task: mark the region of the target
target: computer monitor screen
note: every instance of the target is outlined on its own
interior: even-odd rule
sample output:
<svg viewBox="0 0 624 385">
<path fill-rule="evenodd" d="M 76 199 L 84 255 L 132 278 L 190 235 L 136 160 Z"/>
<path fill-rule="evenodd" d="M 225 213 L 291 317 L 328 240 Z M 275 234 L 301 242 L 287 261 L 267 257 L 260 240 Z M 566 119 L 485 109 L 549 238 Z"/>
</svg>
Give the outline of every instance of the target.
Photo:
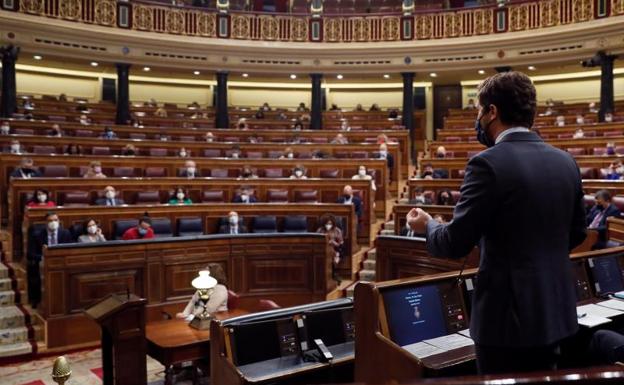
<svg viewBox="0 0 624 385">
<path fill-rule="evenodd" d="M 315 345 L 311 342 L 315 339 L 322 339 L 325 346 L 330 346 L 352 341 L 354 340 L 355 335 L 353 306 L 344 308 L 339 308 L 306 312 L 304 315 L 307 337 L 310 347 Z"/>
<path fill-rule="evenodd" d="M 447 334 L 446 320 L 443 311 L 439 286 L 435 285 L 426 285 L 424 286 L 413 286 L 388 290 L 383 293 L 383 298 L 390 336 L 393 341 L 402 346 Z"/>
<path fill-rule="evenodd" d="M 573 281 L 575 285 L 577 302 L 587 300 L 592 298 L 592 293 L 587 271 L 583 260 L 581 260 L 572 262 L 573 276 Z"/>
<path fill-rule="evenodd" d="M 292 318 L 283 318 L 283 319 L 255 322 L 229 326 L 230 332 L 229 332 L 233 348 L 233 358 L 236 365 L 240 366 L 252 363 L 263 361 L 295 354 L 298 354 L 295 326 Z"/>
<path fill-rule="evenodd" d="M 594 258 L 589 258 L 588 263 L 593 278 L 596 294 L 601 295 L 612 293 L 624 290 L 624 284 L 622 276 L 622 270 L 619 261 L 619 255 L 610 255 Z"/>
</svg>

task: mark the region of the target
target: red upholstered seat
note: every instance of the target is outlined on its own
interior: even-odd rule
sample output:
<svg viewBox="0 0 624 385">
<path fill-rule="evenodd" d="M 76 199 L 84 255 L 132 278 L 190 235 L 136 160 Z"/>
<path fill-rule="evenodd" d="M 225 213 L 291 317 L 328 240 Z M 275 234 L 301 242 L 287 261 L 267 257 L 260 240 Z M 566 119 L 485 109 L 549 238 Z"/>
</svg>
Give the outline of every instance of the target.
<svg viewBox="0 0 624 385">
<path fill-rule="evenodd" d="M 141 140 L 147 139 L 146 138 L 146 134 L 142 133 L 130 133 L 129 136 L 130 139 Z"/>
<path fill-rule="evenodd" d="M 339 178 L 339 173 L 341 172 L 337 169 L 321 169 L 319 173 L 320 178 Z"/>
<path fill-rule="evenodd" d="M 167 156 L 168 154 L 168 153 L 167 149 L 163 148 L 151 148 L 149 151 L 149 155 L 154 157 L 158 157 Z"/>
<path fill-rule="evenodd" d="M 225 195 L 223 190 L 205 190 L 202 194 L 202 202 L 207 203 L 222 203 L 225 201 L 224 196 Z"/>
<path fill-rule="evenodd" d="M 270 168 L 264 170 L 264 177 L 269 178 L 282 178 L 283 176 L 283 169 L 279 168 Z"/>
<path fill-rule="evenodd" d="M 612 199 L 613 204 L 622 212 L 624 211 L 624 196 L 614 196 Z"/>
<path fill-rule="evenodd" d="M 221 154 L 221 150 L 219 149 L 204 149 L 202 153 L 204 157 L 214 158 L 223 156 Z"/>
<path fill-rule="evenodd" d="M 60 203 L 64 206 L 85 206 L 91 204 L 91 197 L 89 191 L 68 191 L 66 192 L 62 192 L 58 195 L 60 195 Z"/>
<path fill-rule="evenodd" d="M 597 171 L 595 168 L 589 167 L 580 167 L 580 171 L 582 179 L 595 179 L 596 177 Z"/>
<path fill-rule="evenodd" d="M 34 135 L 34 130 L 32 129 L 21 128 L 17 128 L 12 132 L 17 135 Z"/>
<path fill-rule="evenodd" d="M 92 149 L 92 155 L 100 156 L 101 155 L 110 155 L 111 153 L 110 147 L 96 146 L 95 145 Z"/>
<path fill-rule="evenodd" d="M 566 151 L 572 155 L 575 156 L 584 155 L 585 153 L 585 149 L 581 147 L 576 147 L 574 148 L 566 148 Z"/>
<path fill-rule="evenodd" d="M 606 151 L 607 152 L 605 147 L 597 147 L 593 148 L 593 155 L 601 156 L 606 155 Z"/>
<path fill-rule="evenodd" d="M 305 190 L 301 191 L 295 191 L 295 202 L 302 203 L 317 203 L 318 201 L 318 191 L 316 190 Z"/>
<path fill-rule="evenodd" d="M 44 145 L 36 145 L 34 146 L 33 147 L 33 153 L 37 154 L 41 154 L 45 155 L 54 154 L 56 153 L 56 150 L 54 146 Z"/>
<path fill-rule="evenodd" d="M 283 152 L 281 151 L 271 150 L 269 151 L 268 152 L 268 158 L 272 159 L 276 159 L 280 158 L 283 154 Z"/>
<path fill-rule="evenodd" d="M 89 130 L 84 130 L 80 129 L 75 131 L 74 136 L 79 137 L 94 137 L 95 135 L 93 131 Z"/>
<path fill-rule="evenodd" d="M 260 159 L 263 157 L 263 153 L 259 151 L 249 151 L 246 153 L 246 157 L 250 159 Z"/>
<path fill-rule="evenodd" d="M 280 307 L 278 304 L 271 300 L 267 299 L 260 299 L 258 302 L 258 310 L 261 311 L 266 311 L 270 310 L 279 309 Z"/>
<path fill-rule="evenodd" d="M 115 167 L 113 170 L 113 176 L 116 177 L 134 177 L 136 176 L 136 172 L 135 168 L 131 167 Z"/>
<path fill-rule="evenodd" d="M 227 178 L 229 175 L 229 171 L 226 169 L 211 169 L 209 172 L 210 177 L 217 178 Z"/>
<path fill-rule="evenodd" d="M 42 167 L 42 175 L 45 177 L 67 177 L 68 175 L 68 170 L 66 166 L 64 165 L 48 165 Z"/>
<path fill-rule="evenodd" d="M 362 159 L 366 159 L 369 157 L 369 153 L 365 151 L 355 151 L 351 153 L 351 158 Z"/>
<path fill-rule="evenodd" d="M 138 204 L 157 204 L 161 203 L 160 195 L 159 191 L 151 190 L 153 191 L 143 191 L 137 192 L 136 197 L 135 203 Z"/>
<path fill-rule="evenodd" d="M 238 308 L 240 300 L 240 296 L 236 293 L 233 291 L 228 289 L 228 295 L 227 304 L 228 310 L 234 310 Z"/>
<path fill-rule="evenodd" d="M 167 175 L 167 171 L 168 170 L 163 167 L 147 167 L 145 170 L 145 177 L 166 177 Z"/>
<path fill-rule="evenodd" d="M 272 203 L 288 203 L 288 190 L 280 189 L 269 189 L 267 192 L 267 202 Z"/>
</svg>

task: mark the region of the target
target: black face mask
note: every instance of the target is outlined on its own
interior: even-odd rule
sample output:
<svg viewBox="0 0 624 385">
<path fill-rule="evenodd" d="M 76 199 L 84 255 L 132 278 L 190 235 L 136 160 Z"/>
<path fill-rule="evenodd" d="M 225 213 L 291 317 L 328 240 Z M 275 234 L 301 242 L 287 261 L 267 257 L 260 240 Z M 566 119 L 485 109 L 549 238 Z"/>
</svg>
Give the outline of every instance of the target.
<svg viewBox="0 0 624 385">
<path fill-rule="evenodd" d="M 483 117 L 480 118 L 478 117 L 475 124 L 475 129 L 477 133 L 477 139 L 480 143 L 489 148 L 490 147 L 494 146 L 495 142 L 488 137 L 490 136 L 487 135 L 485 130 L 489 128 L 491 121 L 486 128 L 481 125 L 480 119 Z"/>
</svg>

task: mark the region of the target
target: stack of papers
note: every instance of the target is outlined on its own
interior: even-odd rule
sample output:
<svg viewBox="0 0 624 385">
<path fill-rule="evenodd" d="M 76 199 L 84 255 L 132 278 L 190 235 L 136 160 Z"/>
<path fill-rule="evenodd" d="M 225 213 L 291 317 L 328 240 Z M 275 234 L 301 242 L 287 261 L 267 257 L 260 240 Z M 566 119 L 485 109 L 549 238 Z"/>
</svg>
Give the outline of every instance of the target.
<svg viewBox="0 0 624 385">
<path fill-rule="evenodd" d="M 611 322 L 611 317 L 613 317 L 624 314 L 624 312 L 614 307 L 620 307 L 620 304 L 610 302 L 618 300 L 610 300 L 608 301 L 604 301 L 598 304 L 590 304 L 577 307 L 578 321 L 579 324 L 587 327 L 592 327 Z M 624 311 L 624 306 L 621 307 Z"/>
<path fill-rule="evenodd" d="M 403 348 L 418 358 L 423 358 L 448 351 L 466 346 L 470 346 L 474 344 L 473 340 L 466 336 L 457 333 L 427 340 L 403 346 Z"/>
<path fill-rule="evenodd" d="M 624 311 L 624 301 L 616 299 L 611 299 L 601 302 L 597 303 L 597 305 L 617 310 Z"/>
</svg>

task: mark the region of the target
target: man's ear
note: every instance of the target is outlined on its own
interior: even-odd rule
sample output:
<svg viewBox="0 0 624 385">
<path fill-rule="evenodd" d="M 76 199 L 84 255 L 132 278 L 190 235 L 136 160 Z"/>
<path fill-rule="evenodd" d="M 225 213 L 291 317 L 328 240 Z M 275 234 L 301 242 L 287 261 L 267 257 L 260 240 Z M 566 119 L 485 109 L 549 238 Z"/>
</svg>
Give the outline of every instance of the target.
<svg viewBox="0 0 624 385">
<path fill-rule="evenodd" d="M 498 110 L 496 105 L 492 104 L 490 104 L 488 113 L 490 116 L 490 121 L 493 121 L 497 119 L 498 117 Z"/>
</svg>

